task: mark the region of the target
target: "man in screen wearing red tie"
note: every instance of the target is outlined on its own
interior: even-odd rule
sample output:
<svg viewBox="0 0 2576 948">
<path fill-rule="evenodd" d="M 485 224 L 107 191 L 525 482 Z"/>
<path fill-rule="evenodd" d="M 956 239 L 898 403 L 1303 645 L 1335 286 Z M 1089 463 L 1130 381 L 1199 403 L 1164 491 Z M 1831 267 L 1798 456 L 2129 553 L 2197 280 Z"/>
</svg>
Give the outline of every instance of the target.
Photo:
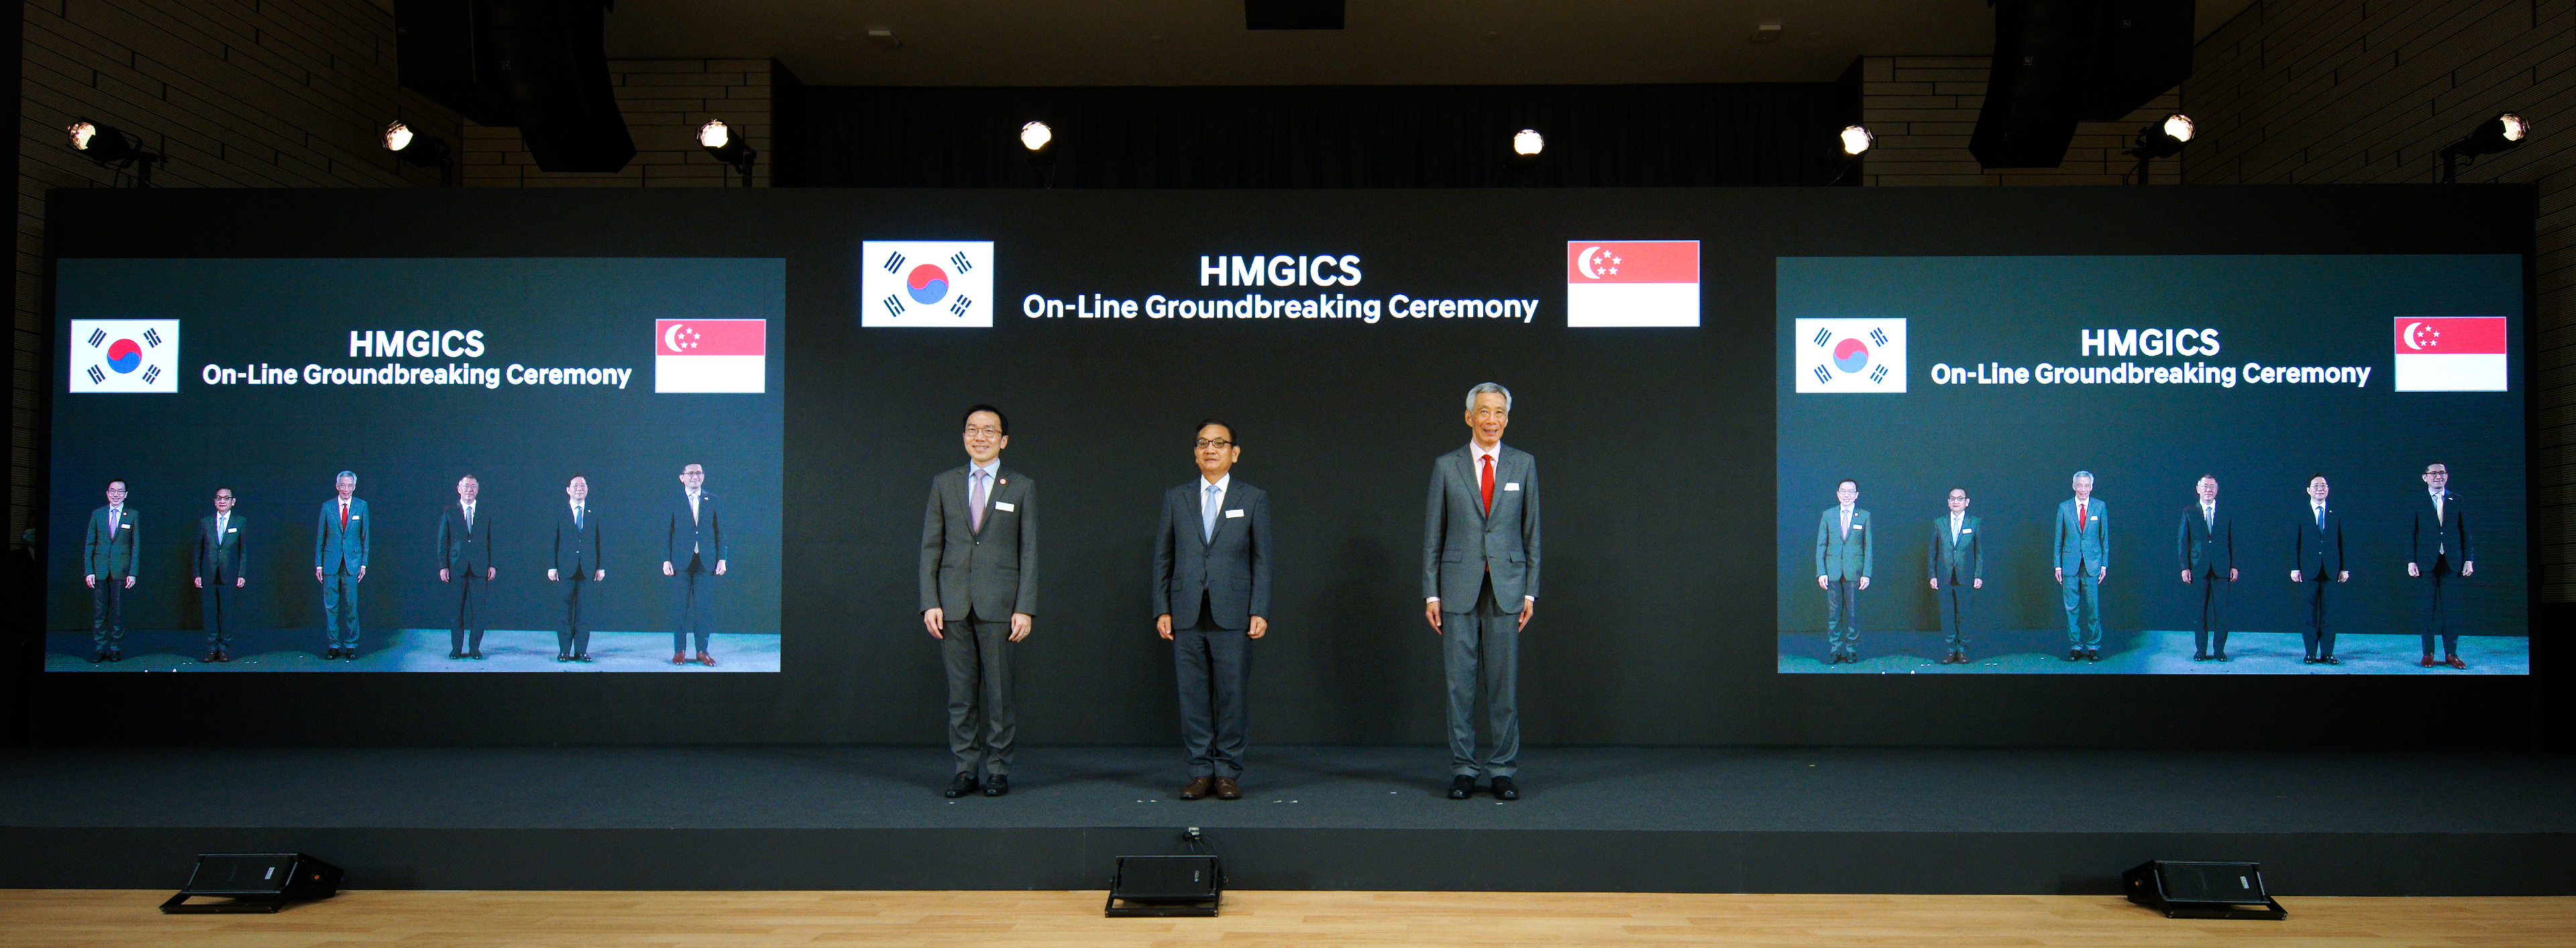
<svg viewBox="0 0 2576 948">
<path fill-rule="evenodd" d="M 351 471 L 342 471 L 335 477 L 335 496 L 321 505 L 316 541 L 316 580 L 322 584 L 327 649 L 323 659 L 357 659 L 355 648 L 360 634 L 356 589 L 366 574 L 370 532 L 366 501 L 353 497 L 358 478 Z"/>
<path fill-rule="evenodd" d="M 2074 497 L 2060 504 L 2054 532 L 2054 578 L 2061 586 L 2062 602 L 2068 621 L 2069 661 L 2088 660 L 2098 662 L 2103 629 L 2099 612 L 2099 584 L 2107 575 L 2107 507 L 2102 501 L 2091 497 L 2097 478 L 2089 471 L 2077 471 L 2072 478 Z"/>
<path fill-rule="evenodd" d="M 1472 441 L 1435 461 L 1429 482 L 1423 562 L 1424 615 L 1435 633 L 1442 635 L 1453 776 L 1447 792 L 1451 800 L 1472 797 L 1479 771 L 1491 777 L 1490 788 L 1497 800 L 1517 800 L 1516 763 L 1520 742 L 1516 694 L 1518 637 L 1534 616 L 1540 577 L 1541 544 L 1539 490 L 1533 455 L 1501 444 L 1513 401 L 1510 391 L 1489 381 L 1467 392 L 1465 418 Z M 1487 704 L 1491 749 L 1480 762 L 1473 711 L 1480 689 Z"/>
</svg>

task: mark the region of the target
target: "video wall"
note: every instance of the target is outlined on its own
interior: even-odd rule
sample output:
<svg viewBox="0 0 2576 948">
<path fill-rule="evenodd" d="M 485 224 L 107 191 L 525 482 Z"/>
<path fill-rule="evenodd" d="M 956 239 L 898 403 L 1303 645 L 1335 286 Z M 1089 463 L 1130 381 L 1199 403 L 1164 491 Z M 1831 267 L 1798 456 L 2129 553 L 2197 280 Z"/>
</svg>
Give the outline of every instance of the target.
<svg viewBox="0 0 2576 948">
<path fill-rule="evenodd" d="M 45 666 L 54 671 L 778 671 L 779 510 L 784 384 L 776 365 L 784 327 L 784 272 L 780 259 L 89 259 L 57 261 L 57 394 L 52 398 Z"/>
<path fill-rule="evenodd" d="M 1786 257 L 1777 262 L 1779 671 L 1796 673 L 2523 674 L 2530 670 L 2522 353 L 2522 259 L 2517 255 Z"/>
</svg>

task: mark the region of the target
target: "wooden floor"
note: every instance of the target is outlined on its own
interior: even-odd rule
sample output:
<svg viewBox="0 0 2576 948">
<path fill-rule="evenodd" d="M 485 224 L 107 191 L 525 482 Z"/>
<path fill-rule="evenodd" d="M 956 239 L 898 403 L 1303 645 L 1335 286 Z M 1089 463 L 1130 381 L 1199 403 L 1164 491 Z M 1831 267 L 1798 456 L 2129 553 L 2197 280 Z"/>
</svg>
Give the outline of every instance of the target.
<svg viewBox="0 0 2576 948">
<path fill-rule="evenodd" d="M 1592 946 L 1596 945 L 1961 946 L 2358 946 L 2576 946 L 2576 898 L 2290 899 L 2287 922 L 2170 920 L 2110 896 L 1900 896 L 1295 892 L 1230 892 L 1224 917 L 1212 919 L 1103 919 L 1101 892 L 778 892 L 734 893 L 357 891 L 274 915 L 164 916 L 156 912 L 164 892 L 81 890 L 0 890 L 0 946 L 96 946 L 312 948 L 316 946 L 749 946 L 834 944 L 1076 948 L 1080 946 Z"/>
</svg>

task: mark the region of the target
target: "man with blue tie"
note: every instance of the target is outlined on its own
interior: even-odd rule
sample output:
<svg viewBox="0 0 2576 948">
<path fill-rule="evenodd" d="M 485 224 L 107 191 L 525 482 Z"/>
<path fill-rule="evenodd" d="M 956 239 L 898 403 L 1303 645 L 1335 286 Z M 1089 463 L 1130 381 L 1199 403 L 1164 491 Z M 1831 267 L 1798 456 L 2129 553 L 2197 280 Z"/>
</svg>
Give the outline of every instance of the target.
<svg viewBox="0 0 2576 948">
<path fill-rule="evenodd" d="M 2306 514 L 2299 520 L 2291 579 L 2310 609 L 2309 629 L 2303 632 L 2304 664 L 2340 665 L 2334 654 L 2335 634 L 2326 627 L 2327 589 L 2331 583 L 2349 582 L 2350 573 L 2345 567 L 2340 515 L 2326 504 L 2330 486 L 2325 476 L 2317 473 L 2308 480 Z"/>
<path fill-rule="evenodd" d="M 1828 647 L 1827 664 L 1857 662 L 1857 591 L 1867 590 L 1874 567 L 1874 533 L 1869 512 L 1856 507 L 1860 494 L 1856 479 L 1844 479 L 1836 485 L 1837 506 L 1825 510 L 1820 516 L 1816 545 L 1816 571 L 1820 588 L 1826 593 Z"/>
<path fill-rule="evenodd" d="M 674 653 L 670 663 L 681 666 L 692 661 L 686 650 L 694 635 L 695 663 L 712 668 L 718 663 L 709 651 L 710 644 L 715 578 L 726 575 L 729 549 L 722 530 L 720 509 L 715 496 L 704 490 L 705 472 L 701 464 L 685 464 L 678 478 L 684 490 L 666 510 L 666 554 L 660 570 L 673 581 L 670 588 L 673 617 Z"/>
<path fill-rule="evenodd" d="M 557 520 L 547 574 L 548 581 L 563 583 L 566 619 L 559 634 L 557 662 L 591 663 L 592 659 L 587 653 L 590 630 L 583 616 L 583 596 L 590 584 L 605 580 L 599 513 L 586 507 L 589 487 L 585 476 L 574 475 L 567 484 L 568 508 Z"/>
<path fill-rule="evenodd" d="M 953 799 L 978 791 L 990 798 L 1006 795 L 1016 724 L 1013 702 L 1012 648 L 1033 631 L 1037 578 L 1037 518 L 1033 479 L 1017 469 L 1003 468 L 998 456 L 1008 443 L 1007 417 L 996 407 L 980 404 L 969 407 L 962 420 L 962 442 L 970 464 L 935 475 L 927 500 L 918 567 L 920 613 L 927 632 L 939 641 L 947 687 L 947 735 L 956 771 L 944 795 Z"/>
<path fill-rule="evenodd" d="M 126 505 L 128 486 L 124 480 L 111 480 L 104 491 L 108 504 L 93 511 L 87 521 L 84 548 L 84 581 L 92 596 L 94 607 L 93 628 L 94 650 L 92 661 L 121 661 L 122 615 L 122 594 L 136 586 L 135 570 L 138 563 L 136 513 Z"/>
<path fill-rule="evenodd" d="M 2232 519 L 2217 508 L 2219 485 L 2213 476 L 2204 475 L 2196 481 L 2197 502 L 2181 516 L 2178 532 L 2181 582 L 2198 587 L 2199 604 L 2193 661 L 2228 662 L 2225 647 L 2229 633 L 2219 612 L 2223 599 L 2219 583 L 2222 579 L 2231 585 L 2240 575 L 2233 562 Z"/>
<path fill-rule="evenodd" d="M 202 591 L 202 610 L 209 648 L 205 661 L 228 662 L 232 628 L 239 622 L 239 591 L 247 585 L 242 571 L 244 546 L 241 519 L 232 513 L 237 497 L 227 488 L 218 488 L 213 498 L 215 513 L 203 518 L 192 548 L 193 585 Z"/>
<path fill-rule="evenodd" d="M 1491 777 L 1490 788 L 1497 800 L 1517 800 L 1516 763 L 1520 742 L 1516 695 L 1518 639 L 1534 616 L 1541 571 L 1540 497 L 1533 454 L 1501 445 L 1513 400 L 1508 388 L 1489 382 L 1476 385 L 1466 394 L 1464 419 L 1472 434 L 1468 445 L 1436 459 L 1429 481 L 1422 574 L 1426 620 L 1442 637 L 1453 775 L 1448 798 L 1462 801 L 1472 796 L 1479 770 Z M 1481 689 L 1487 707 L 1491 749 L 1479 763 L 1473 710 Z"/>
<path fill-rule="evenodd" d="M 1200 476 L 1166 493 L 1156 534 L 1153 598 L 1158 635 L 1173 643 L 1189 781 L 1179 795 L 1189 801 L 1213 794 L 1223 800 L 1238 800 L 1247 732 L 1245 696 L 1251 642 L 1267 634 L 1272 565 L 1266 492 L 1231 478 L 1230 470 L 1239 458 L 1241 441 L 1232 425 L 1212 418 L 1197 426 L 1194 454 Z"/>
<path fill-rule="evenodd" d="M 1946 496 L 1947 516 L 1934 519 L 1928 558 L 1931 589 L 1936 593 L 1936 610 L 1941 616 L 1947 652 L 1939 664 L 1966 664 L 1964 633 L 1970 617 L 1973 591 L 1982 589 L 1983 556 L 1980 518 L 1966 514 L 1972 500 L 1962 487 L 1953 487 Z"/>
<path fill-rule="evenodd" d="M 479 610 L 488 594 L 488 583 L 498 577 L 493 558 L 493 518 L 487 511 L 478 516 L 479 479 L 469 473 L 462 477 L 456 486 L 458 501 L 445 507 L 437 530 L 440 581 L 449 585 L 453 595 L 450 660 L 483 660 L 479 645 L 485 631 Z"/>
<path fill-rule="evenodd" d="M 2073 498 L 2061 503 L 2055 524 L 2053 577 L 2061 586 L 2061 596 L 2068 623 L 2069 661 L 2087 660 L 2099 662 L 2102 627 L 2099 611 L 2099 584 L 2107 577 L 2107 507 L 2101 500 L 2091 498 L 2096 479 L 2090 471 L 2078 471 L 2072 476 Z"/>
<path fill-rule="evenodd" d="M 2427 466 L 2422 478 L 2428 489 L 2429 504 L 2418 506 L 2414 517 L 2407 576 L 2426 579 L 2421 667 L 2445 666 L 2464 671 L 2469 665 L 2457 655 L 2459 634 L 2451 608 L 2458 594 L 2451 586 L 2474 575 L 2474 556 L 2462 498 L 2447 488 L 2449 477 L 2446 464 L 2436 463 Z M 2443 643 L 2445 658 L 2437 663 L 2433 652 L 2437 636 Z"/>
<path fill-rule="evenodd" d="M 316 537 L 315 575 L 322 586 L 327 648 L 323 659 L 357 659 L 356 648 L 360 633 L 357 591 L 366 574 L 370 535 L 366 501 L 354 497 L 357 475 L 345 470 L 335 476 L 335 496 L 321 506 Z"/>
</svg>

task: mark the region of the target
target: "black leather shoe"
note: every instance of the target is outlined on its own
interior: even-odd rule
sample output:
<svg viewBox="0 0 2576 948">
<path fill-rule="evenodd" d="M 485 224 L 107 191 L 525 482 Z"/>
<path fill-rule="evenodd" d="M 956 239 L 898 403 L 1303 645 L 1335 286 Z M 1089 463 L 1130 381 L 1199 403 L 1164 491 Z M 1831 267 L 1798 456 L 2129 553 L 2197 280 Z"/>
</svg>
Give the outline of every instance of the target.
<svg viewBox="0 0 2576 948">
<path fill-rule="evenodd" d="M 2196 662 L 2203 662 L 2211 660 L 2211 656 L 2204 653 L 2196 653 L 2191 659 Z"/>
<path fill-rule="evenodd" d="M 2314 656 L 2306 656 L 2302 658 L 2303 664 L 2313 665 L 2318 663 L 2319 659 Z"/>
<path fill-rule="evenodd" d="M 1475 788 L 1475 782 L 1473 777 L 1468 775 L 1459 775 L 1453 777 L 1449 785 L 1447 793 L 1448 798 L 1454 800 L 1464 800 L 1471 797 Z"/>
<path fill-rule="evenodd" d="M 559 663 L 568 663 L 572 661 L 572 657 L 568 655 L 558 654 L 554 659 Z"/>
<path fill-rule="evenodd" d="M 121 649 L 111 649 L 108 656 L 108 661 L 113 662 L 121 662 L 122 658 Z"/>
<path fill-rule="evenodd" d="M 451 660 L 461 660 L 466 657 L 464 653 L 460 651 L 453 650 L 445 656 Z"/>
<path fill-rule="evenodd" d="M 581 663 L 590 663 L 594 659 L 586 654 L 577 654 L 571 657 L 572 662 Z"/>
<path fill-rule="evenodd" d="M 1519 792 L 1515 781 L 1509 776 L 1498 776 L 1492 779 L 1491 788 L 1496 800 L 1510 801 L 1519 799 Z"/>
<path fill-rule="evenodd" d="M 221 662 L 221 652 L 218 650 L 210 650 L 202 660 L 207 663 Z"/>
<path fill-rule="evenodd" d="M 2068 654 L 2066 660 L 2070 662 L 2080 661 L 2083 657 L 2083 652 L 2079 649 L 2070 649 Z"/>
<path fill-rule="evenodd" d="M 982 790 L 983 795 L 987 797 L 997 797 L 1005 795 L 1009 792 L 1009 782 L 1007 776 L 996 774 L 989 777 Z"/>
<path fill-rule="evenodd" d="M 471 660 L 482 660 L 486 657 L 478 650 L 467 652 L 465 657 Z"/>
<path fill-rule="evenodd" d="M 107 657 L 107 652 L 103 649 L 94 651 L 91 661 L 94 663 L 104 662 Z"/>
<path fill-rule="evenodd" d="M 2225 663 L 2229 661 L 2229 657 L 2224 652 L 2219 652 L 2212 655 L 2212 660 L 2221 663 Z"/>
<path fill-rule="evenodd" d="M 2333 665 L 2341 665 L 2339 658 L 2329 655 L 2323 657 L 2319 660 L 2322 664 Z"/>
<path fill-rule="evenodd" d="M 950 785 L 943 793 L 944 797 L 955 798 L 966 796 L 977 791 L 978 781 L 973 773 L 959 773 L 954 776 Z"/>
</svg>

